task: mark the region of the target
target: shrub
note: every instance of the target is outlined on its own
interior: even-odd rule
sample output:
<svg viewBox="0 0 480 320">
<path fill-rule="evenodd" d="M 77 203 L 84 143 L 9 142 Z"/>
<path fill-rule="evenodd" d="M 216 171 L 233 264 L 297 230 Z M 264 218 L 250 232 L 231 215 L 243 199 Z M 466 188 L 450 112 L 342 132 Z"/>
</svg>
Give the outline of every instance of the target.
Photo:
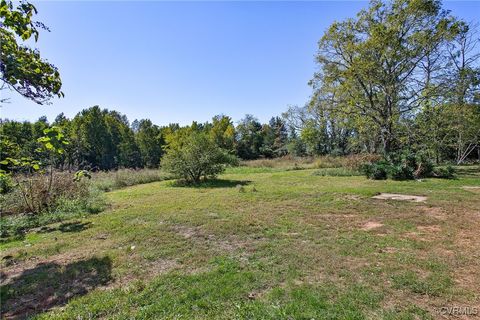
<svg viewBox="0 0 480 320">
<path fill-rule="evenodd" d="M 390 170 L 389 175 L 392 179 L 397 180 L 409 180 L 423 178 L 432 176 L 433 164 L 427 157 L 424 153 L 420 152 L 414 153 L 408 150 L 402 152 L 390 155 Z"/>
<path fill-rule="evenodd" d="M 8 174 L 2 173 L 0 173 L 0 194 L 5 194 L 11 192 L 13 188 L 13 183 L 11 178 Z"/>
<path fill-rule="evenodd" d="M 434 169 L 433 170 L 433 176 L 438 178 L 451 179 L 455 178 L 455 173 L 456 175 L 455 169 L 451 166 L 448 166 L 444 167 L 438 167 Z"/>
<path fill-rule="evenodd" d="M 414 168 L 408 165 L 400 164 L 390 164 L 387 168 L 387 173 L 390 178 L 394 180 L 410 180 L 414 179 Z"/>
<path fill-rule="evenodd" d="M 161 167 L 175 175 L 183 178 L 188 182 L 199 182 L 202 177 L 205 179 L 214 177 L 225 170 L 225 165 L 236 165 L 238 162 L 236 158 L 219 147 L 203 133 L 193 132 L 179 143 L 169 147 L 161 162 Z"/>
<path fill-rule="evenodd" d="M 422 153 L 417 153 L 417 154 L 407 151 L 390 155 L 388 158 L 367 164 L 362 167 L 362 170 L 369 179 L 383 179 L 390 178 L 396 180 L 409 180 L 430 177 L 453 177 L 453 168 L 435 171 L 432 162 Z"/>
<path fill-rule="evenodd" d="M 388 172 L 390 168 L 390 164 L 386 161 L 385 160 L 381 160 L 376 162 L 364 164 L 361 169 L 369 179 L 379 180 L 383 180 L 387 179 L 388 175 Z"/>
</svg>

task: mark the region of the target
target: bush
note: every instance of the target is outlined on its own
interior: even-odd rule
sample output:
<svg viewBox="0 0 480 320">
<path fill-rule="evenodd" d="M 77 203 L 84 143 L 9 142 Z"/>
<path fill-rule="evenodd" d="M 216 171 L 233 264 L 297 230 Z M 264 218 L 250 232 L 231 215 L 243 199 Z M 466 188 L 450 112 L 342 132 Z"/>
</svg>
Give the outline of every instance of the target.
<svg viewBox="0 0 480 320">
<path fill-rule="evenodd" d="M 383 180 L 387 179 L 388 175 L 388 172 L 390 168 L 390 164 L 386 161 L 385 160 L 381 160 L 376 162 L 364 164 L 361 169 L 369 179 L 379 180 Z"/>
<path fill-rule="evenodd" d="M 447 166 L 445 167 L 438 167 L 434 169 L 433 170 L 433 176 L 439 178 L 450 179 L 454 179 L 456 174 L 455 169 L 451 166 Z"/>
<path fill-rule="evenodd" d="M 446 169 L 442 172 L 435 173 L 432 162 L 422 153 L 417 153 L 417 154 L 407 151 L 390 155 L 388 158 L 364 165 L 361 169 L 367 177 L 371 179 L 385 179 L 390 178 L 394 180 L 409 180 L 429 177 L 452 176 L 453 174 Z"/>
<path fill-rule="evenodd" d="M 376 154 L 370 154 L 364 153 L 366 154 L 354 154 L 343 157 L 343 163 L 342 167 L 344 167 L 348 169 L 357 171 L 361 169 L 365 164 L 375 162 L 381 160 L 381 156 Z"/>
<path fill-rule="evenodd" d="M 202 177 L 205 179 L 214 177 L 225 170 L 225 165 L 236 165 L 238 162 L 236 157 L 227 153 L 227 152 L 219 147 L 203 133 L 193 132 L 180 143 L 170 147 L 167 151 L 161 162 L 161 167 L 175 175 L 183 178 L 188 182 L 193 182 L 198 183 Z"/>
<path fill-rule="evenodd" d="M 11 192 L 13 189 L 13 183 L 11 178 L 8 174 L 2 173 L 0 173 L 0 194 L 5 194 Z"/>
</svg>

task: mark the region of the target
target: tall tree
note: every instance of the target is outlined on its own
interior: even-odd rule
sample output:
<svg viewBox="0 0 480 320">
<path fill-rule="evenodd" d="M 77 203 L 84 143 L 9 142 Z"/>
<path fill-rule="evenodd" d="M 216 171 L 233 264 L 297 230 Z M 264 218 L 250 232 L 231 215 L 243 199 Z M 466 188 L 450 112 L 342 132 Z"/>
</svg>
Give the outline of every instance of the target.
<svg viewBox="0 0 480 320">
<path fill-rule="evenodd" d="M 263 144 L 264 137 L 262 133 L 262 126 L 260 122 L 254 116 L 250 115 L 246 115 L 239 123 L 236 128 L 237 138 L 237 154 L 240 158 L 245 159 L 257 159 L 261 154 L 261 148 Z"/>
<path fill-rule="evenodd" d="M 163 154 L 163 147 L 165 143 L 161 130 L 158 126 L 154 125 L 151 121 L 147 119 L 142 120 L 138 121 L 136 134 L 135 137 L 141 154 L 143 165 L 144 165 L 150 168 L 156 168 L 160 165 L 160 160 Z"/>
<path fill-rule="evenodd" d="M 371 121 L 368 125 L 378 132 L 381 139 L 382 148 L 385 153 L 390 153 L 398 142 L 398 129 L 402 118 L 412 115 L 430 95 L 425 90 L 424 76 L 421 71 L 423 61 L 428 55 L 454 36 L 458 31 L 458 23 L 448 12 L 442 9 L 440 1 L 432 0 L 394 0 L 387 2 L 372 0 L 368 9 L 360 11 L 356 18 L 332 24 L 320 41 L 317 61 L 320 66 L 320 72 L 316 73 L 312 82 L 314 89 L 322 94 L 335 92 L 335 101 L 338 109 L 353 119 L 367 118 Z"/>
<path fill-rule="evenodd" d="M 453 115 L 451 125 L 454 130 L 456 155 L 456 160 L 458 164 L 462 163 L 476 148 L 480 159 L 480 50 L 480 41 L 478 37 L 478 31 L 476 25 L 470 25 L 463 23 L 460 27 L 460 31 L 448 47 L 451 65 L 453 70 L 448 78 L 450 84 L 454 84 L 447 94 L 450 98 L 450 105 L 448 109 L 452 111 Z"/>
<path fill-rule="evenodd" d="M 216 145 L 230 152 L 233 152 L 235 148 L 235 128 L 231 118 L 227 116 L 223 115 L 217 115 L 212 118 L 212 123 L 210 131 L 210 135 Z"/>
</svg>

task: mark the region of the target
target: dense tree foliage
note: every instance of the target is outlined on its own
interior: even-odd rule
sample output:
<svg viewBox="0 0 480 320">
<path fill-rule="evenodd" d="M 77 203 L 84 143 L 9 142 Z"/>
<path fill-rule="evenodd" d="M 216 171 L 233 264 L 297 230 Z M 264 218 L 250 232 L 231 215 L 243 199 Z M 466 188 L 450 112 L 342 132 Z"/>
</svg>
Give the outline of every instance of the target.
<svg viewBox="0 0 480 320">
<path fill-rule="evenodd" d="M 285 115 L 291 125 L 299 130 L 308 153 L 325 153 L 342 154 L 355 152 L 396 153 L 406 148 L 425 151 L 438 162 L 453 159 L 459 163 L 472 156 L 475 149 L 479 154 L 480 124 L 478 120 L 480 83 L 478 34 L 476 28 L 450 15 L 448 11 L 442 9 L 440 0 L 400 0 L 384 1 L 372 0 L 368 9 L 359 12 L 357 17 L 332 24 L 320 40 L 317 58 L 319 69 L 311 82 L 313 92 L 311 101 L 303 108 L 291 107 Z"/>
<path fill-rule="evenodd" d="M 199 130 L 192 130 L 185 136 L 178 136 L 176 140 L 178 143 L 169 146 L 166 153 L 161 162 L 162 168 L 184 178 L 186 181 L 198 183 L 202 179 L 213 178 L 218 174 L 224 171 L 226 165 L 232 164 L 236 164 L 236 158 L 220 147 L 211 138 L 208 134 Z"/>
<path fill-rule="evenodd" d="M 38 139 L 44 135 L 44 130 L 52 126 L 60 127 L 70 143 L 64 146 L 64 153 L 55 155 L 54 163 L 57 167 L 66 170 L 86 169 L 91 170 L 109 170 L 123 167 L 132 168 L 148 167 L 157 168 L 166 151 L 181 148 L 183 142 L 194 133 L 203 134 L 217 147 L 228 154 L 246 159 L 256 159 L 260 157 L 273 157 L 287 154 L 289 140 L 286 122 L 281 117 L 273 117 L 269 123 L 262 124 L 252 116 L 248 115 L 236 127 L 230 117 L 223 115 L 213 116 L 212 122 L 200 123 L 194 122 L 188 126 L 173 124 L 166 126 L 157 126 L 147 119 L 135 120 L 130 124 L 127 117 L 115 111 L 111 111 L 96 106 L 83 110 L 70 120 L 60 113 L 51 124 L 43 117 L 33 123 L 2 120 L 0 127 L 2 146 L 2 157 L 20 157 L 33 155 L 43 162 L 50 161 L 45 153 L 40 152 Z"/>
<path fill-rule="evenodd" d="M 134 131 L 136 142 L 140 151 L 141 157 L 141 164 L 146 167 L 153 168 L 158 167 L 163 151 L 162 147 L 165 143 L 162 133 L 161 128 L 156 125 L 152 124 L 151 120 L 145 119 L 144 120 L 136 121 L 132 124 L 132 128 Z"/>
<path fill-rule="evenodd" d="M 22 2 L 15 8 L 12 1 L 4 0 L 0 0 L 0 81 L 1 83 L 0 90 L 11 89 L 17 92 L 23 96 L 34 101 L 39 104 L 47 103 L 54 96 L 63 97 L 61 90 L 62 84 L 59 73 L 56 67 L 41 57 L 39 51 L 28 47 L 18 42 L 28 40 L 33 37 L 34 41 L 38 40 L 40 30 L 49 30 L 43 23 L 32 20 L 33 15 L 37 13 L 35 6 L 27 2 Z M 0 104 L 5 103 L 8 99 L 2 98 Z"/>
</svg>

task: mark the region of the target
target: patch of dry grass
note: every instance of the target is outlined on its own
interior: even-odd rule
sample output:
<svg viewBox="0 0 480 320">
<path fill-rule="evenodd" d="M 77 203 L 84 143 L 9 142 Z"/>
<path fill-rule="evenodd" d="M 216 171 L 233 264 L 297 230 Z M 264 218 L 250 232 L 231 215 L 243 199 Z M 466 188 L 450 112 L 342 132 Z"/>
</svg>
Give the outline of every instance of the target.
<svg viewBox="0 0 480 320">
<path fill-rule="evenodd" d="M 299 157 L 295 157 L 290 155 L 282 157 L 270 159 L 263 159 L 244 161 L 240 165 L 255 168 L 267 168 L 288 169 L 292 170 L 299 169 L 313 169 L 336 168 L 344 168 L 350 170 L 358 170 L 362 164 L 373 161 L 378 160 L 381 156 L 369 154 L 357 154 L 359 155 L 340 156 L 336 157 L 332 156 Z"/>
</svg>

